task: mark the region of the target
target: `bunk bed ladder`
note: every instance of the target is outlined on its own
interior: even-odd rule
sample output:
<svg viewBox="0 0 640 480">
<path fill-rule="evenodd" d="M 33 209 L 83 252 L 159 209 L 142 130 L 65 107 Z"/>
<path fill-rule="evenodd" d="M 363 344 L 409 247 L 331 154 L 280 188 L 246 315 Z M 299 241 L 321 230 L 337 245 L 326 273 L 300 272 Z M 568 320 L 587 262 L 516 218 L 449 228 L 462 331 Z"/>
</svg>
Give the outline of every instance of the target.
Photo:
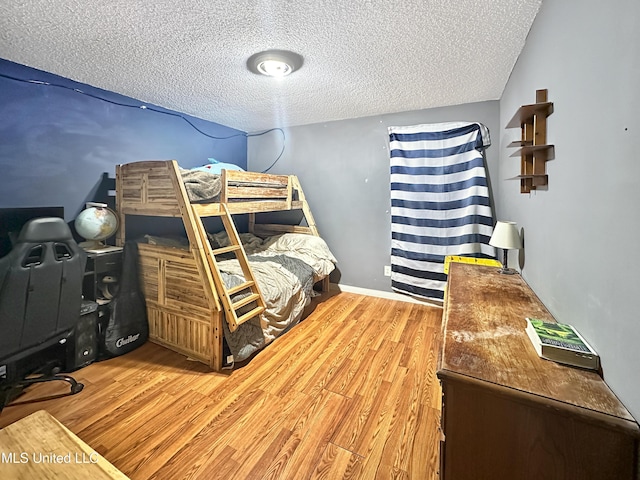
<svg viewBox="0 0 640 480">
<path fill-rule="evenodd" d="M 265 309 L 264 301 L 252 272 L 245 252 L 226 204 L 222 203 L 221 208 L 224 213 L 220 216 L 230 242 L 229 246 L 211 250 L 210 262 L 215 283 L 225 310 L 228 325 L 231 331 L 235 331 L 241 324 L 261 314 Z M 227 253 L 234 253 L 244 274 L 245 282 L 237 286 L 228 289 L 223 280 L 215 257 Z M 234 301 L 231 296 L 242 293 L 246 294 L 241 299 Z M 254 306 L 247 311 L 247 304 Z"/>
</svg>

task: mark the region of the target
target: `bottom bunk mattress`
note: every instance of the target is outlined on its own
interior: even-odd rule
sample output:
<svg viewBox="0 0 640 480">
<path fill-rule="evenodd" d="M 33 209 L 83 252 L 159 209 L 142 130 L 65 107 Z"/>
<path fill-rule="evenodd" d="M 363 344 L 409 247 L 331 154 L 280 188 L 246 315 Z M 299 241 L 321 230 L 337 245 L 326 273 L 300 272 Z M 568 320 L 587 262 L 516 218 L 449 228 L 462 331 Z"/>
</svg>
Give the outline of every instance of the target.
<svg viewBox="0 0 640 480">
<path fill-rule="evenodd" d="M 286 234 L 270 237 L 264 240 L 252 234 L 241 234 L 240 236 L 253 273 L 264 300 L 266 309 L 263 314 L 240 325 L 236 331 L 230 332 L 227 322 L 223 323 L 225 338 L 235 361 L 242 361 L 268 344 L 298 322 L 302 316 L 304 308 L 315 294 L 313 284 L 325 277 L 334 269 L 336 260 L 324 241 L 319 237 L 302 234 Z M 239 262 L 235 258 L 227 260 L 222 260 L 217 263 L 228 289 L 245 282 Z M 209 236 L 214 248 L 228 246 L 228 239 L 225 232 Z M 245 307 L 249 311 L 254 306 L 250 304 Z"/>
<path fill-rule="evenodd" d="M 302 316 L 304 308 L 316 294 L 313 288 L 314 283 L 329 275 L 335 267 L 336 260 L 323 239 L 311 235 L 287 233 L 263 239 L 251 234 L 241 234 L 240 236 L 253 273 L 264 300 L 266 308 L 264 313 L 240 325 L 234 332 L 230 331 L 226 322 L 222 322 L 225 338 L 234 360 L 226 359 L 226 365 L 244 360 L 267 345 L 298 322 Z M 240 264 L 235 258 L 218 259 L 219 270 L 228 289 L 245 282 Z M 208 235 L 213 248 L 225 247 L 230 243 L 225 232 Z M 150 244 L 187 248 L 186 244 L 180 244 L 166 239 L 147 236 L 147 240 Z M 181 274 L 177 272 L 177 281 L 170 282 L 176 290 L 184 287 L 179 278 Z M 250 311 L 252 303 L 244 307 Z"/>
</svg>

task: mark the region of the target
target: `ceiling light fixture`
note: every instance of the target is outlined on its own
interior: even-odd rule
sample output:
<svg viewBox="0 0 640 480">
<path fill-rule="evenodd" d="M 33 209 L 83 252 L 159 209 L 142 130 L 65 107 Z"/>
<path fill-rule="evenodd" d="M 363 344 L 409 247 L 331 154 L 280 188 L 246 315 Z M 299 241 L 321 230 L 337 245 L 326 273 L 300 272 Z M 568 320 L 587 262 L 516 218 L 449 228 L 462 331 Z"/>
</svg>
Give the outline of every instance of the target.
<svg viewBox="0 0 640 480">
<path fill-rule="evenodd" d="M 252 72 L 258 74 L 275 77 L 281 77 L 289 75 L 302 66 L 303 62 L 303 57 L 295 52 L 280 50 L 269 50 L 257 53 L 248 58 L 247 63 L 248 69 Z"/>
</svg>

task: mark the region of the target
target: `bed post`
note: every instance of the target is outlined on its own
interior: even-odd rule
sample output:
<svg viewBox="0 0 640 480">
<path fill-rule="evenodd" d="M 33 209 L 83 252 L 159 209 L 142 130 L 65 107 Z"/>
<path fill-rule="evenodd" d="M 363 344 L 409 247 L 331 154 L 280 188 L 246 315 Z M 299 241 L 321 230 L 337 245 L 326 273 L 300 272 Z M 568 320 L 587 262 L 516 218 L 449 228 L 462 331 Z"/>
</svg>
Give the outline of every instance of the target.
<svg viewBox="0 0 640 480">
<path fill-rule="evenodd" d="M 298 178 L 294 175 L 290 175 L 293 186 L 298 192 L 298 199 L 302 204 L 302 210 L 307 223 L 313 235 L 319 236 L 319 234 L 312 214 Z"/>
<path fill-rule="evenodd" d="M 320 236 L 314 219 L 298 178 L 294 175 L 290 175 L 290 182 L 298 192 L 298 199 L 302 204 L 302 211 L 308 225 L 313 235 Z M 321 280 L 321 287 L 323 292 L 328 292 L 330 289 L 330 281 L 329 276 L 327 276 Z"/>
<path fill-rule="evenodd" d="M 213 314 L 215 318 L 211 333 L 212 339 L 212 354 L 210 360 L 210 368 L 217 372 L 221 371 L 224 364 L 223 353 L 223 335 L 224 337 L 222 322 L 225 321 L 223 310 L 219 310 Z"/>
<path fill-rule="evenodd" d="M 121 171 L 122 165 L 118 164 L 116 167 L 116 212 L 119 218 L 119 226 L 118 231 L 116 237 L 116 245 L 122 247 L 126 241 L 125 222 L 125 215 L 123 211 L 123 202 L 122 189 L 117 187 L 122 183 L 122 173 Z"/>
<path fill-rule="evenodd" d="M 248 229 L 249 233 L 255 234 L 255 217 L 256 219 L 255 213 L 249 213 L 248 216 Z"/>
</svg>

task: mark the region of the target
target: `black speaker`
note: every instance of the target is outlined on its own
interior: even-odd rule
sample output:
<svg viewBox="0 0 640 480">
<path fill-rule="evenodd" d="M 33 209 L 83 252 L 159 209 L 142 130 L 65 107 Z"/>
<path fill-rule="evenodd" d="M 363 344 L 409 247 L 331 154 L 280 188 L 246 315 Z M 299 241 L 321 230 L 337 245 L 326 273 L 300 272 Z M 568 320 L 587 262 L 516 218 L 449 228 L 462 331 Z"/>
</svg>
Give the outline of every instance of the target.
<svg viewBox="0 0 640 480">
<path fill-rule="evenodd" d="M 93 362 L 97 359 L 98 351 L 98 344 L 97 327 L 98 317 L 97 313 L 98 303 L 91 301 L 83 300 L 79 319 L 75 333 L 73 355 L 69 370 L 75 370 L 85 366 Z"/>
</svg>

